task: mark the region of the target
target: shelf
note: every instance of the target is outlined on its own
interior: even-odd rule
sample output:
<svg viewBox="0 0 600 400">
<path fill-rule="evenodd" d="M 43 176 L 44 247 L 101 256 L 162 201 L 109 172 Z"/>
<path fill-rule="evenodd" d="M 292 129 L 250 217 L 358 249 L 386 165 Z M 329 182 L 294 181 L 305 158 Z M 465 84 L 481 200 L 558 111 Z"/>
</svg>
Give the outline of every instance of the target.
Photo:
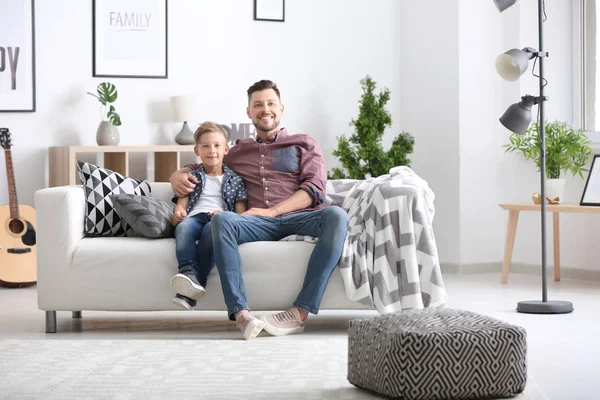
<svg viewBox="0 0 600 400">
<path fill-rule="evenodd" d="M 182 153 L 193 153 L 194 145 L 168 145 L 164 146 L 61 146 L 49 148 L 49 154 L 50 186 L 78 185 L 76 160 L 79 154 L 88 153 L 93 153 L 103 157 L 103 166 L 125 176 L 140 179 L 145 179 L 156 182 L 168 182 L 170 175 L 176 170 L 182 167 Z M 154 154 L 154 177 L 140 176 L 131 176 L 129 166 L 129 154 L 138 153 Z"/>
</svg>

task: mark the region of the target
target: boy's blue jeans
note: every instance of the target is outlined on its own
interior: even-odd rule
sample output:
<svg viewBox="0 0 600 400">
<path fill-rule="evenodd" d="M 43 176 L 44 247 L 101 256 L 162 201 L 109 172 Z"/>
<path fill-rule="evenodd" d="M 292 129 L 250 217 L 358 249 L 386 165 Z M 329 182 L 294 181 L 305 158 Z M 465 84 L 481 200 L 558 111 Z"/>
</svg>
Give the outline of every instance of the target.
<svg viewBox="0 0 600 400">
<path fill-rule="evenodd" d="M 200 213 L 186 218 L 175 226 L 176 254 L 180 273 L 191 271 L 195 273 L 200 284 L 206 288 L 208 276 L 214 264 L 214 257 L 213 246 L 211 236 L 211 227 L 210 218 L 207 213 Z"/>
<path fill-rule="evenodd" d="M 241 258 L 238 249 L 239 244 L 257 241 L 276 241 L 293 234 L 312 236 L 319 238 L 310 258 L 302 289 L 294 302 L 294 306 L 314 314 L 318 313 L 320 303 L 329 279 L 341 256 L 348 229 L 348 213 L 339 207 L 331 206 L 318 211 L 301 212 L 275 218 L 259 217 L 242 215 L 231 212 L 221 212 L 212 218 L 213 247 L 216 264 L 219 272 L 225 301 L 230 319 L 234 320 L 234 313 L 248 308 L 247 299 L 243 282 Z"/>
</svg>

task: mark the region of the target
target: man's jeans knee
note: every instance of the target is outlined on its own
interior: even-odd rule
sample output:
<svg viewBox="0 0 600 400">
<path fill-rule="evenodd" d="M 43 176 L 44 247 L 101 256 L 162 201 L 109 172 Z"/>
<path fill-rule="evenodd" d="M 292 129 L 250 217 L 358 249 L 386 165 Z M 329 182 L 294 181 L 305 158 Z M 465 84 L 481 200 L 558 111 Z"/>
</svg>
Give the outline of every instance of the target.
<svg viewBox="0 0 600 400">
<path fill-rule="evenodd" d="M 274 241 L 293 234 L 312 236 L 319 238 L 310 258 L 302 290 L 294 303 L 298 307 L 316 314 L 329 278 L 341 256 L 348 228 L 348 214 L 340 207 L 329 207 L 322 210 L 296 213 L 277 218 L 254 217 L 227 212 L 221 212 L 212 218 L 213 243 L 216 263 L 219 270 L 224 295 L 230 318 L 233 319 L 232 313 L 248 308 L 242 273 L 242 263 L 238 248 L 239 244 L 256 241 Z"/>
</svg>

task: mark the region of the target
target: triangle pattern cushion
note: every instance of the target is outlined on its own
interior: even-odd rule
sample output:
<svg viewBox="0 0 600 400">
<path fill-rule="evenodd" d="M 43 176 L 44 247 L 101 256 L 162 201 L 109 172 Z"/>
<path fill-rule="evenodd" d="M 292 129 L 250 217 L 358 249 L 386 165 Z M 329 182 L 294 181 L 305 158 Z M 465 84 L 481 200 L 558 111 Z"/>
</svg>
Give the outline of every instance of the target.
<svg viewBox="0 0 600 400">
<path fill-rule="evenodd" d="M 150 195 L 151 187 L 147 181 L 126 177 L 110 169 L 102 168 L 87 162 L 77 160 L 78 175 L 85 192 L 86 203 L 84 231 L 89 236 L 128 236 L 133 234 L 131 227 L 123 220 L 115 210 L 110 196 L 115 194 Z"/>
<path fill-rule="evenodd" d="M 129 231 L 127 235 L 138 236 L 149 238 L 158 238 L 173 237 L 174 229 L 170 221 L 173 211 L 174 206 L 164 201 L 149 196 L 125 194 L 110 195 L 116 211 L 122 219 L 133 230 L 133 235 Z"/>
</svg>

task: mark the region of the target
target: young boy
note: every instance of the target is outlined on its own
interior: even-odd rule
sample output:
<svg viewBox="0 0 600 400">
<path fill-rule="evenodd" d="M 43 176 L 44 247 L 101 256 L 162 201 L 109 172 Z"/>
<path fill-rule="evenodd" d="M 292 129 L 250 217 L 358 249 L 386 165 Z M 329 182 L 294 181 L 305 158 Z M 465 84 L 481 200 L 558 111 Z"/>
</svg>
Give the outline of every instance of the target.
<svg viewBox="0 0 600 400">
<path fill-rule="evenodd" d="M 234 211 L 241 214 L 247 209 L 247 191 L 242 179 L 223 163 L 224 156 L 228 153 L 227 134 L 218 124 L 211 122 L 203 122 L 194 134 L 195 144 L 194 153 L 201 158 L 202 163 L 199 168 L 190 172 L 200 182 L 188 196 L 178 199 L 171 221 L 175 227 L 176 250 L 179 272 L 171 280 L 171 284 L 176 293 L 173 303 L 189 310 L 194 308 L 198 299 L 204 295 L 208 276 L 214 264 L 214 260 L 210 230 L 210 218 L 222 211 Z"/>
</svg>

